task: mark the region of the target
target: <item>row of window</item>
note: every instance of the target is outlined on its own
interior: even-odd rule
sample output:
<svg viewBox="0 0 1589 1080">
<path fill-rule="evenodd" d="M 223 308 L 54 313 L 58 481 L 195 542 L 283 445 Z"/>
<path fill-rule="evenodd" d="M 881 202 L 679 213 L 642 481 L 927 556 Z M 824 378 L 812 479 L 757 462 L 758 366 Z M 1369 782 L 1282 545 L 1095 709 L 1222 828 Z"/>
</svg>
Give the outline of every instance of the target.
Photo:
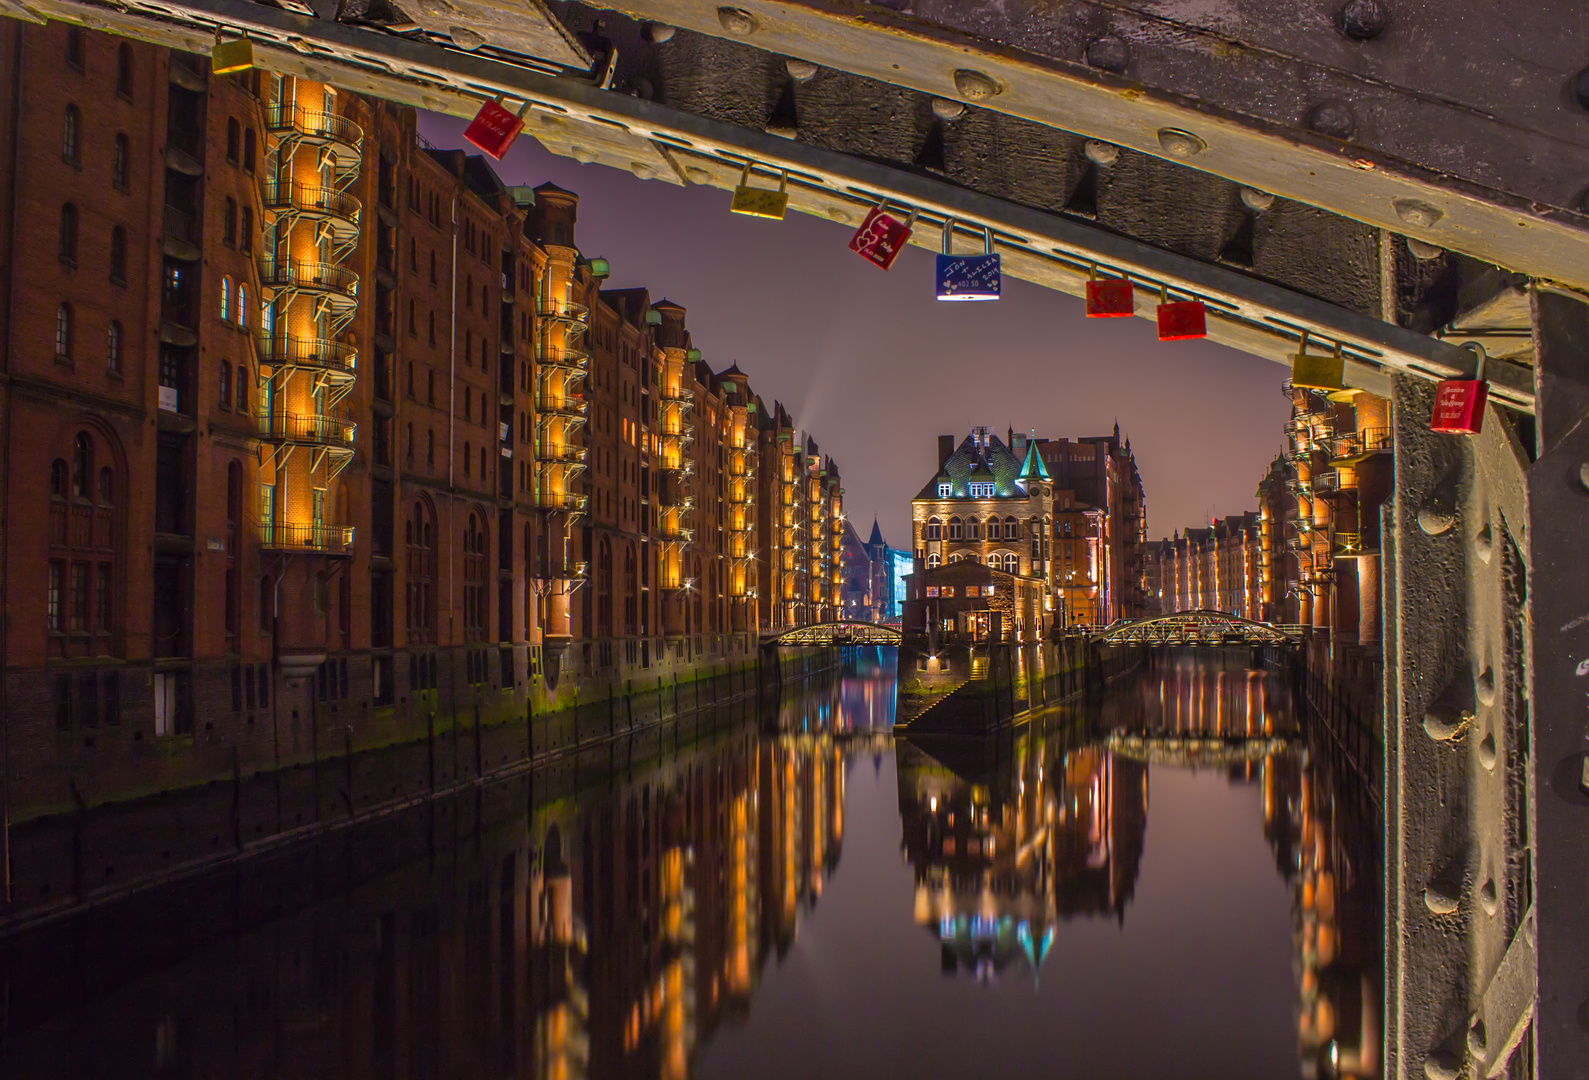
<svg viewBox="0 0 1589 1080">
<path fill-rule="evenodd" d="M 987 519 L 986 526 L 987 539 L 1019 539 L 1022 534 L 1021 523 L 1013 516 L 1002 519 L 994 516 Z M 947 539 L 953 540 L 968 539 L 981 539 L 983 524 L 978 518 L 968 518 L 963 522 L 957 515 L 947 521 Z M 925 539 L 931 541 L 944 539 L 944 524 L 938 517 L 931 517 L 925 525 Z M 1033 528 L 1039 527 L 1034 519 Z"/>
<path fill-rule="evenodd" d="M 1012 574 L 1019 573 L 1019 557 L 1012 553 L 995 553 L 987 556 L 986 563 L 990 568 L 999 569 Z M 938 553 L 930 553 L 925 560 L 927 569 L 932 569 L 944 564 Z M 956 563 L 962 561 L 976 561 L 975 557 L 958 553 L 949 556 L 948 563 Z"/>
<path fill-rule="evenodd" d="M 131 102 L 133 95 L 134 61 L 131 47 L 126 41 L 118 45 L 116 89 L 118 96 Z M 83 27 L 68 25 L 64 58 L 68 67 L 80 73 L 86 72 L 86 37 Z"/>
<path fill-rule="evenodd" d="M 74 359 L 75 334 L 75 312 L 71 303 L 63 302 L 58 305 L 55 324 L 55 354 L 60 359 L 68 361 Z M 122 363 L 123 329 L 119 321 L 113 320 L 108 324 L 106 338 L 106 361 L 107 371 L 112 374 L 121 374 Z"/>
<path fill-rule="evenodd" d="M 963 595 L 968 598 L 983 596 L 991 597 L 997 594 L 997 587 L 993 585 L 970 585 L 958 587 L 963 590 Z M 926 586 L 925 593 L 927 598 L 935 598 L 941 596 L 945 598 L 955 598 L 957 586 Z"/>
<path fill-rule="evenodd" d="M 68 104 L 63 111 L 61 153 L 64 161 L 78 168 L 82 167 L 82 112 L 76 104 Z M 112 165 L 112 185 L 123 192 L 129 189 L 128 172 L 130 161 L 130 143 L 126 134 L 117 132 L 113 140 Z"/>
<path fill-rule="evenodd" d="M 78 261 L 79 215 L 77 207 L 70 202 L 62 206 L 59 219 L 58 242 L 58 257 L 61 262 L 75 267 Z M 109 258 L 108 277 L 111 282 L 120 285 L 126 284 L 127 266 L 127 235 L 124 226 L 118 225 L 112 227 L 109 239 Z"/>
</svg>

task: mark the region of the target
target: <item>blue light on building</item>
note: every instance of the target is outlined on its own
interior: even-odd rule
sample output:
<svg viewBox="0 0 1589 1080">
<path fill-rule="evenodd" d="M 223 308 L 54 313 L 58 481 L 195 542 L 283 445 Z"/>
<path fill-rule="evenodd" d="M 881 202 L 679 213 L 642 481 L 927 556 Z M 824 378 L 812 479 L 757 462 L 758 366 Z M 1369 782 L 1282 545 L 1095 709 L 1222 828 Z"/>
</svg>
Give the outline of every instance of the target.
<svg viewBox="0 0 1589 1080">
<path fill-rule="evenodd" d="M 903 603 L 906 598 L 906 587 L 905 576 L 913 572 L 913 559 L 911 553 L 890 548 L 887 552 L 889 564 L 888 568 L 891 584 L 891 593 L 887 607 L 887 619 L 902 619 Z"/>
</svg>

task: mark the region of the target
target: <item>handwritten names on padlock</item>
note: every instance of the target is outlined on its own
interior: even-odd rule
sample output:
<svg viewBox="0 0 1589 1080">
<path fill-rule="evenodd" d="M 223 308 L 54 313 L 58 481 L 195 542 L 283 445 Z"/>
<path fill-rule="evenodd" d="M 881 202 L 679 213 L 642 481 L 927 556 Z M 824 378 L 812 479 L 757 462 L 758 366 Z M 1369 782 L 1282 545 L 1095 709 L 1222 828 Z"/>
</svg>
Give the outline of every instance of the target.
<svg viewBox="0 0 1589 1080">
<path fill-rule="evenodd" d="M 850 249 L 884 270 L 888 270 L 908 241 L 912 231 L 906 223 L 900 221 L 880 207 L 871 210 L 849 242 Z"/>
<path fill-rule="evenodd" d="M 987 301 L 1001 299 L 1001 274 L 1000 255 L 995 253 L 976 255 L 938 255 L 936 259 L 937 281 L 937 299 L 941 301 Z"/>
<path fill-rule="evenodd" d="M 465 138 L 484 152 L 499 160 L 503 157 L 523 129 L 523 120 L 493 100 L 485 102 L 464 132 Z"/>
<path fill-rule="evenodd" d="M 1116 278 L 1088 281 L 1086 291 L 1086 316 L 1090 318 L 1126 317 L 1134 315 L 1134 288 L 1129 280 Z"/>
<path fill-rule="evenodd" d="M 1431 431 L 1438 433 L 1461 434 L 1477 434 L 1481 432 L 1487 398 L 1487 382 L 1479 379 L 1467 380 L 1442 380 L 1437 386 L 1431 421 Z"/>
<path fill-rule="evenodd" d="M 1157 309 L 1158 337 L 1162 341 L 1198 339 L 1207 337 L 1205 306 L 1200 300 L 1162 302 Z"/>
</svg>

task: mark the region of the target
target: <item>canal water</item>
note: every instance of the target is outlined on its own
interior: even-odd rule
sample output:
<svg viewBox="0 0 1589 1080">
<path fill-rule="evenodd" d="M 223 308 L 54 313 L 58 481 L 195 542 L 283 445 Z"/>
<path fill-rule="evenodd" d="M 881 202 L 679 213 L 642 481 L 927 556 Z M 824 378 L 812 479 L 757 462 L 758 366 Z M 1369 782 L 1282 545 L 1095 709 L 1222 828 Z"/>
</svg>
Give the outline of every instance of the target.
<svg viewBox="0 0 1589 1080">
<path fill-rule="evenodd" d="M 606 1078 L 881 1077 L 1291 1078 L 1380 1076 L 1381 961 L 1378 826 L 1373 796 L 1331 754 L 1329 737 L 1299 716 L 1280 677 L 1219 657 L 1164 656 L 1091 699 L 1055 710 L 998 739 L 896 739 L 893 653 L 859 650 L 839 674 L 787 689 L 782 702 L 740 703 L 737 719 L 695 746 L 660 737 L 611 749 L 601 770 L 578 760 L 120 903 L 0 944 L 0 1077 Z"/>
</svg>

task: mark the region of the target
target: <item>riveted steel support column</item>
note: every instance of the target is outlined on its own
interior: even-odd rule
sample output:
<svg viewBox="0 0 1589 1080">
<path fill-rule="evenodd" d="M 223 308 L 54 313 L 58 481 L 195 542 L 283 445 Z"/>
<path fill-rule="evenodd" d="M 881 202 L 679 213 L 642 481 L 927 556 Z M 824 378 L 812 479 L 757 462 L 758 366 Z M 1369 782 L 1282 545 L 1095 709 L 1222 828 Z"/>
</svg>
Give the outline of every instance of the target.
<svg viewBox="0 0 1589 1080">
<path fill-rule="evenodd" d="M 1589 771 L 1589 526 L 1589 358 L 1589 308 L 1577 297 L 1538 291 L 1533 300 L 1540 409 L 1537 421 L 1538 456 L 1527 477 L 1532 540 L 1532 701 L 1536 755 L 1536 875 L 1539 939 L 1537 1048 L 1539 1077 L 1589 1077 Z"/>
<path fill-rule="evenodd" d="M 1530 761 L 1525 700 L 1527 643 L 1526 590 L 1527 514 L 1523 482 L 1525 458 L 1509 417 L 1491 407 L 1481 436 L 1467 439 L 1432 434 L 1428 427 L 1434 393 L 1430 385 L 1399 377 L 1395 383 L 1396 497 L 1389 515 L 1394 540 L 1387 570 L 1393 606 L 1387 641 L 1386 879 L 1387 1077 L 1437 1080 L 1505 1072 L 1533 1014 L 1534 939 L 1529 853 Z M 1531 1075 L 1524 1060 L 1511 1075 Z"/>
</svg>

